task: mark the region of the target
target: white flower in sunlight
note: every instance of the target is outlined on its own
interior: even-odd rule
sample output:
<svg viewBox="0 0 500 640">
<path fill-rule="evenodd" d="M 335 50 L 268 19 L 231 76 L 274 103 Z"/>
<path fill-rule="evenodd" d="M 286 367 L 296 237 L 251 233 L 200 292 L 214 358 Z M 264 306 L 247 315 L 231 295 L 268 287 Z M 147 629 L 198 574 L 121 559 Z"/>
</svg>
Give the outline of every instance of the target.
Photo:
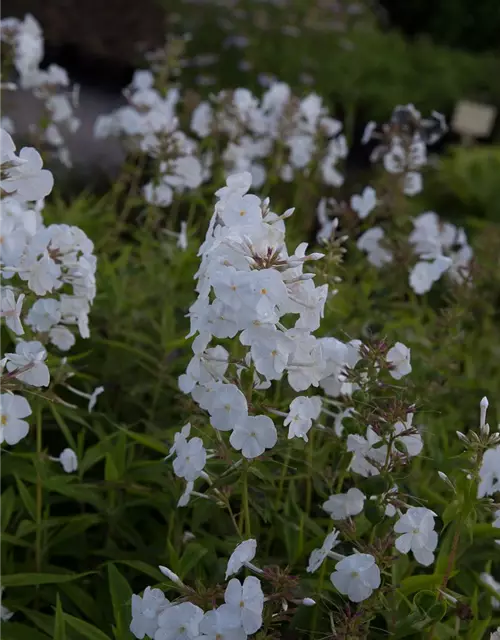
<svg viewBox="0 0 500 640">
<path fill-rule="evenodd" d="M 66 473 L 70 473 L 75 472 L 78 468 L 78 459 L 76 454 L 73 450 L 69 448 L 65 448 L 61 453 L 58 460 Z"/>
<path fill-rule="evenodd" d="M 369 214 L 377 205 L 376 191 L 372 187 L 366 186 L 361 195 L 352 195 L 350 202 L 351 208 L 357 213 L 359 218 L 362 219 L 366 218 Z"/>
<path fill-rule="evenodd" d="M 478 489 L 478 498 L 481 498 L 492 495 L 500 490 L 500 445 L 496 447 L 488 449 L 484 454 L 481 466 L 479 471 L 480 481 Z"/>
<path fill-rule="evenodd" d="M 192 493 L 194 489 L 194 483 L 193 481 L 189 481 L 186 483 L 186 487 L 183 493 L 179 499 L 177 505 L 179 507 L 186 507 L 189 502 Z"/>
<path fill-rule="evenodd" d="M 239 611 L 232 609 L 229 611 L 221 611 L 222 607 L 227 605 L 223 605 L 217 609 L 206 612 L 200 624 L 200 634 L 199 638 L 205 640 L 246 640 L 247 635 L 240 623 Z"/>
<path fill-rule="evenodd" d="M 243 628 L 246 634 L 250 635 L 255 633 L 261 628 L 263 621 L 262 615 L 264 600 L 264 595 L 261 586 L 260 580 L 254 576 L 247 576 L 242 584 L 235 578 L 231 579 L 227 585 L 224 597 L 226 604 L 222 605 L 218 610 L 221 615 L 228 618 L 235 617 Z"/>
<path fill-rule="evenodd" d="M 29 385 L 36 386 L 48 386 L 50 382 L 50 373 L 45 361 L 47 353 L 42 344 L 38 341 L 28 341 L 20 340 L 16 346 L 15 353 L 6 353 L 2 362 L 6 364 L 7 371 L 19 380 Z"/>
<path fill-rule="evenodd" d="M 306 571 L 310 573 L 317 571 L 324 561 L 329 555 L 333 548 L 339 544 L 339 532 L 335 529 L 327 535 L 321 548 L 314 549 L 311 553 Z"/>
<path fill-rule="evenodd" d="M 186 479 L 188 481 L 193 481 L 200 476 L 206 462 L 207 453 L 200 437 L 195 437 L 177 446 L 176 451 L 177 456 L 173 463 L 174 472 L 178 477 Z"/>
<path fill-rule="evenodd" d="M 14 291 L 9 287 L 2 287 L 0 292 L 1 296 L 0 303 L 0 317 L 4 317 L 7 327 L 17 335 L 22 335 L 24 331 L 20 318 L 23 303 L 25 296 L 24 294 L 19 294 L 16 301 Z"/>
<path fill-rule="evenodd" d="M 243 566 L 245 566 L 253 560 L 256 554 L 257 546 L 257 541 L 254 539 L 250 539 L 239 543 L 231 555 L 228 561 L 225 577 L 227 578 L 239 572 Z"/>
<path fill-rule="evenodd" d="M 411 353 L 410 349 L 400 342 L 397 342 L 387 353 L 386 360 L 391 366 L 389 373 L 394 379 L 398 380 L 412 372 L 412 368 L 410 362 L 410 357 Z"/>
<path fill-rule="evenodd" d="M 307 442 L 308 438 L 307 434 L 311 427 L 314 420 L 318 419 L 321 409 L 321 398 L 317 396 L 312 397 L 298 396 L 291 402 L 289 412 L 284 421 L 284 426 L 289 426 L 288 438 L 298 437 Z"/>
<path fill-rule="evenodd" d="M 0 396 L 0 443 L 5 442 L 10 445 L 16 444 L 28 434 L 29 430 L 29 426 L 27 422 L 22 419 L 32 414 L 28 401 L 22 396 L 9 393 L 2 393 Z"/>
<path fill-rule="evenodd" d="M 345 493 L 335 495 L 331 495 L 322 507 L 326 512 L 330 514 L 331 518 L 335 520 L 343 520 L 355 515 L 357 515 L 363 511 L 365 496 L 358 488 L 351 488 Z"/>
<path fill-rule="evenodd" d="M 203 610 L 199 607 L 189 602 L 183 602 L 176 605 L 172 605 L 163 610 L 159 615 L 158 620 L 159 627 L 155 633 L 154 640 L 194 640 L 199 637 L 199 626 L 204 614 Z"/>
<path fill-rule="evenodd" d="M 372 592 L 380 586 L 381 580 L 380 571 L 373 556 L 368 554 L 358 554 L 356 553 L 345 558 L 337 564 L 335 570 L 330 577 L 332 583 L 339 592 L 347 596 L 352 602 L 360 602 L 365 600 L 371 596 Z"/>
<path fill-rule="evenodd" d="M 437 533 L 434 530 L 436 513 L 426 508 L 420 507 L 411 507 L 395 524 L 394 529 L 395 533 L 401 534 L 395 541 L 396 548 L 402 553 L 406 554 L 411 550 L 418 563 L 427 566 L 431 565 L 434 560 L 434 551 L 437 547 L 438 539 Z"/>
<path fill-rule="evenodd" d="M 42 158 L 36 149 L 24 147 L 19 154 L 19 159 L 21 162 L 5 170 L 5 178 L 0 179 L 0 188 L 16 200 L 23 202 L 38 200 L 45 197 L 52 191 L 54 180 L 51 172 L 42 168 L 43 164 Z"/>
<path fill-rule="evenodd" d="M 243 456 L 248 459 L 252 459 L 263 454 L 266 449 L 271 449 L 277 443 L 277 432 L 273 422 L 269 417 L 261 415 L 262 416 L 248 416 L 236 425 L 230 436 L 230 442 L 234 449 L 241 450 Z"/>
<path fill-rule="evenodd" d="M 93 410 L 96 404 L 98 396 L 104 392 L 104 388 L 103 386 L 99 386 L 94 389 L 94 390 L 90 395 L 88 406 L 88 408 L 89 414 Z"/>
<path fill-rule="evenodd" d="M 148 586 L 144 591 L 143 596 L 133 594 L 131 602 L 132 608 L 132 620 L 129 628 L 131 633 L 140 640 L 147 636 L 152 639 L 158 627 L 158 615 L 171 604 L 160 589 L 154 589 Z"/>
<path fill-rule="evenodd" d="M 356 244 L 359 249 L 365 251 L 367 254 L 368 261 L 374 266 L 381 267 L 392 262 L 393 258 L 391 251 L 382 246 L 380 241 L 384 241 L 385 233 L 382 228 L 377 226 L 368 230 L 359 237 Z"/>
</svg>

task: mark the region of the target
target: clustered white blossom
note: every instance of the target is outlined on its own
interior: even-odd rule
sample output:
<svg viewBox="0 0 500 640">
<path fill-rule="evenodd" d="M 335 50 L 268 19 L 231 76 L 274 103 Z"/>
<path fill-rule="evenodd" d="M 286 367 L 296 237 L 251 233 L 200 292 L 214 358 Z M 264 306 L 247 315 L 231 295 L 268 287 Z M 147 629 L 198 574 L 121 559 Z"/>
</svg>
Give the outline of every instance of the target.
<svg viewBox="0 0 500 640">
<path fill-rule="evenodd" d="M 447 130 L 444 116 L 433 111 L 430 118 L 422 118 L 420 113 L 412 104 L 396 106 L 392 114 L 390 122 L 384 124 L 380 127 L 374 122 L 367 123 L 362 140 L 365 145 L 375 140 L 376 144 L 372 151 L 370 158 L 373 163 L 382 160 L 385 169 L 390 173 L 401 175 L 403 179 L 401 184 L 403 192 L 407 195 L 412 196 L 421 192 L 423 184 L 422 176 L 420 171 L 427 163 L 427 147 L 438 142 Z"/>
<path fill-rule="evenodd" d="M 301 245 L 290 255 L 285 245 L 285 221 L 294 210 L 289 210 L 280 216 L 271 211 L 269 201 L 247 193 L 253 180 L 249 171 L 228 178 L 225 186 L 216 193 L 218 199 L 205 240 L 200 249 L 201 263 L 196 275 L 198 298 L 190 309 L 193 357 L 178 383 L 182 391 L 189 394 L 210 417 L 210 423 L 219 435 L 229 431 L 229 444 L 250 461 L 278 444 L 279 431 L 269 414 L 283 417 L 289 438 L 308 440 L 308 434 L 322 411 L 336 418 L 335 434 L 342 436 L 342 419 L 353 414 L 353 408 L 349 406 L 335 415 L 323 405 L 336 402 L 333 398 L 347 398 L 360 386 L 349 379 L 349 373 L 362 357 L 362 343 L 356 340 L 344 343 L 332 337 L 318 338 L 313 333 L 319 328 L 328 294 L 327 285 L 316 287 L 312 275 L 303 270 L 308 261 L 320 259 L 323 254 L 306 254 L 307 244 Z M 391 469 L 396 462 L 404 464 L 423 449 L 422 438 L 413 423 L 413 412 L 408 412 L 405 422 L 397 421 L 380 435 L 369 425 L 366 436 L 349 434 L 346 441 L 347 451 L 352 453 L 350 471 L 365 476 L 379 474 L 382 468 Z M 371 555 L 357 552 L 347 558 L 334 552 L 339 534 L 334 530 L 326 538 L 321 548 L 313 551 L 307 571 L 315 571 L 329 555 L 340 561 L 330 579 L 340 592 L 357 602 L 369 597 L 380 584 L 380 571 Z M 186 506 L 197 478 L 211 481 L 204 467 L 211 456 L 200 437 L 190 438 L 192 427 L 188 424 L 176 436 L 169 455 L 175 455 L 173 470 L 188 483 L 178 505 Z M 345 493 L 331 496 L 322 507 L 336 520 L 348 519 L 363 512 L 365 495 L 354 486 Z M 266 406 L 259 414 L 259 393 L 286 376 L 291 389 L 300 394 L 293 399 L 287 414 Z M 397 343 L 386 353 L 387 371 L 397 381 L 411 372 L 410 351 L 403 343 Z M 241 544 L 237 561 L 230 559 L 226 578 L 252 561 L 256 549 L 247 542 Z M 237 339 L 244 353 L 236 359 L 220 344 L 213 344 L 214 339 Z M 430 533 L 419 557 L 432 552 L 434 538 Z M 322 390 L 325 395 L 302 396 L 310 387 Z M 409 546 L 417 554 L 419 538 Z M 386 508 L 387 515 L 394 515 L 389 502 Z"/>
<path fill-rule="evenodd" d="M 468 276 L 470 264 L 473 254 L 464 230 L 450 223 L 446 223 L 440 220 L 435 212 L 425 212 L 413 220 L 414 229 L 409 237 L 409 241 L 413 248 L 414 253 L 418 256 L 419 260 L 410 272 L 410 284 L 415 293 L 422 294 L 430 290 L 433 283 L 439 279 L 444 272 L 448 273 L 456 282 L 463 282 Z"/>
<path fill-rule="evenodd" d="M 0 20 L 0 40 L 10 51 L 14 68 L 17 74 L 20 89 L 31 91 L 35 97 L 43 103 L 45 121 L 41 127 L 32 126 L 32 133 L 36 134 L 39 141 L 48 144 L 50 148 L 54 149 L 59 160 L 69 168 L 72 164 L 68 148 L 65 141 L 65 136 L 76 132 L 80 125 L 80 121 L 74 114 L 74 110 L 78 105 L 79 86 L 72 87 L 66 70 L 58 65 L 52 64 L 46 69 L 41 68 L 44 52 L 44 42 L 43 33 L 39 23 L 30 13 L 22 20 L 10 17 Z M 9 133 L 14 133 L 11 126 Z"/>
<path fill-rule="evenodd" d="M 141 640 L 146 636 L 155 640 L 243 640 L 259 631 L 263 624 L 263 613 L 266 600 L 260 578 L 250 574 L 242 582 L 237 578 L 231 578 L 226 586 L 224 594 L 224 603 L 207 611 L 189 601 L 170 602 L 161 590 L 149 587 L 144 590 L 142 597 L 138 595 L 132 595 L 132 618 L 130 630 L 136 638 Z M 227 562 L 226 579 L 238 573 L 245 567 L 262 576 L 263 571 L 250 562 L 255 558 L 257 546 L 256 540 L 250 539 L 238 544 Z M 182 589 L 186 589 L 179 577 L 168 568 L 163 566 L 159 569 L 169 580 Z M 309 597 L 292 602 L 309 606 L 316 604 Z"/>
<path fill-rule="evenodd" d="M 229 432 L 229 443 L 247 459 L 256 458 L 275 446 L 278 440 L 278 432 L 270 416 L 258 413 L 250 404 L 250 394 L 269 388 L 273 382 L 286 376 L 293 391 L 302 392 L 311 387 L 321 387 L 328 396 L 349 395 L 356 387 L 345 378 L 347 370 L 355 366 L 359 358 L 360 341 L 352 341 L 346 344 L 332 337 L 316 338 L 313 334 L 319 327 L 328 293 L 327 285 L 315 286 L 312 274 L 304 272 L 304 264 L 321 258 L 322 254 L 305 255 L 307 246 L 304 242 L 290 256 L 285 245 L 285 220 L 294 210 L 289 210 L 280 216 L 271 211 L 269 202 L 248 193 L 252 179 L 249 172 L 228 177 L 226 186 L 216 193 L 218 200 L 205 240 L 200 249 L 201 263 L 197 276 L 198 299 L 190 308 L 191 336 L 196 335 L 192 345 L 194 355 L 179 383 L 181 390 L 189 394 L 209 414 L 212 427 L 220 433 Z M 190 483 L 202 475 L 206 457 L 203 453 L 201 441 L 195 445 L 187 439 L 189 431 L 176 435 L 173 450 L 177 455 L 173 471 Z M 284 414 L 289 438 L 299 437 L 305 440 L 314 420 L 318 418 L 322 406 L 321 397 L 300 396 L 291 402 L 289 414 Z M 222 345 L 210 346 L 214 339 L 236 338 L 247 353 L 236 362 L 230 362 L 229 352 Z M 248 384 L 243 383 L 245 374 L 250 376 Z M 190 448 L 196 446 L 196 456 Z M 181 461 L 187 459 L 187 467 Z"/>
<path fill-rule="evenodd" d="M 146 70 L 135 72 L 132 82 L 124 91 L 128 104 L 107 115 L 99 116 L 95 124 L 95 134 L 99 139 L 114 136 L 122 137 L 130 149 L 138 150 L 156 159 L 158 175 L 144 186 L 143 193 L 147 202 L 164 207 L 171 205 L 175 193 L 196 189 L 210 174 L 210 156 L 199 152 L 198 144 L 180 129 L 176 109 L 180 96 L 178 88 L 170 88 L 164 96 L 155 88 L 153 72 Z"/>
<path fill-rule="evenodd" d="M 244 87 L 232 91 L 224 90 L 207 101 L 202 101 L 194 110 L 191 120 L 191 129 L 202 139 L 215 135 L 227 140 L 222 156 L 227 173 L 248 171 L 252 176 L 252 188 L 261 188 L 269 175 L 265 160 L 272 158 L 274 171 L 284 182 L 292 182 L 299 171 L 308 177 L 312 177 L 311 168 L 317 163 L 320 181 L 324 184 L 337 187 L 343 184 L 343 177 L 337 167 L 339 161 L 347 156 L 347 146 L 340 122 L 330 116 L 320 96 L 312 93 L 302 99 L 293 96 L 291 89 L 285 82 L 273 82 L 260 100 Z"/>
<path fill-rule="evenodd" d="M 95 295 L 96 258 L 93 253 L 93 244 L 80 228 L 63 224 L 44 225 L 42 217 L 43 199 L 49 194 L 53 185 L 52 173 L 44 169 L 38 152 L 31 148 L 24 148 L 16 155 L 15 146 L 9 134 L 1 129 L 0 187 L 1 191 L 0 272 L 2 283 L 0 298 L 0 315 L 9 330 L 17 336 L 24 336 L 27 329 L 32 339 L 17 338 L 16 350 L 2 354 L 1 364 L 4 389 L 8 379 L 29 387 L 46 388 L 50 383 L 46 345 L 52 344 L 62 351 L 68 351 L 76 341 L 72 328 L 77 328 L 82 338 L 89 338 L 88 314 Z M 1 413 L 0 442 L 15 444 L 28 434 L 28 424 L 24 419 L 32 413 L 26 398 L 7 391 L 1 395 Z"/>
<path fill-rule="evenodd" d="M 447 130 L 443 116 L 433 111 L 431 119 L 424 119 L 414 106 L 410 104 L 396 107 L 389 122 L 379 127 L 373 122 L 367 125 L 363 138 L 364 143 L 377 142 L 371 154 L 371 161 L 376 162 L 381 160 L 386 171 L 402 176 L 401 188 L 404 194 L 410 196 L 420 193 L 423 187 L 421 170 L 427 163 L 427 147 L 438 141 Z M 429 211 L 416 216 L 412 221 L 414 227 L 408 238 L 410 254 L 417 259 L 409 271 L 409 284 L 416 294 L 421 295 L 429 291 L 435 283 L 446 273 L 456 282 L 461 283 L 468 281 L 473 253 L 464 230 L 450 223 L 442 221 L 436 213 Z M 394 254 L 389 242 L 387 225 L 374 224 L 359 235 L 356 242 L 358 248 L 366 254 L 369 262 L 378 269 L 394 262 Z M 327 210 L 338 211 L 340 205 L 333 199 L 322 198 L 316 210 L 319 224 L 318 241 L 327 241 L 338 225 L 338 218 L 331 219 Z M 368 185 L 361 193 L 350 196 L 350 208 L 362 222 L 381 202 L 374 188 Z"/>
<path fill-rule="evenodd" d="M 260 99 L 244 87 L 231 91 L 225 90 L 198 104 L 191 115 L 190 128 L 202 144 L 197 143 L 182 130 L 176 112 L 181 97 L 178 88 L 170 88 L 163 95 L 155 86 L 155 77 L 150 70 L 135 71 L 132 84 L 123 92 L 129 104 L 110 114 L 99 116 L 95 124 L 95 137 L 121 136 L 130 148 L 138 150 L 158 160 L 156 177 L 144 187 L 144 196 L 149 203 L 161 206 L 170 206 L 174 193 L 197 188 L 212 175 L 213 153 L 201 151 L 207 147 L 207 140 L 215 136 L 226 176 L 239 172 L 249 172 L 252 176 L 252 186 L 257 189 L 265 183 L 270 170 L 284 182 L 291 182 L 298 171 L 311 178 L 313 167 L 318 166 L 319 179 L 325 184 L 339 187 L 344 181 L 336 165 L 347 155 L 347 146 L 340 122 L 329 116 L 320 96 L 311 94 L 302 99 L 295 98 L 287 84 L 280 82 L 273 83 Z M 368 205 L 363 203 L 360 207 L 365 210 Z"/>
</svg>

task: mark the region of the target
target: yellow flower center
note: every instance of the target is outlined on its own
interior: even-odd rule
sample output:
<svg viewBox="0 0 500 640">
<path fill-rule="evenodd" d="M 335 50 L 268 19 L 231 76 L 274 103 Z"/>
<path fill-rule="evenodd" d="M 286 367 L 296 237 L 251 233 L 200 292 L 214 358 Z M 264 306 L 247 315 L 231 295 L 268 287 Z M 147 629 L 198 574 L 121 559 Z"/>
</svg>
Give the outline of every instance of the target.
<svg viewBox="0 0 500 640">
<path fill-rule="evenodd" d="M 7 416 L 5 415 L 1 415 L 0 421 L 2 426 L 5 426 L 7 423 Z"/>
</svg>

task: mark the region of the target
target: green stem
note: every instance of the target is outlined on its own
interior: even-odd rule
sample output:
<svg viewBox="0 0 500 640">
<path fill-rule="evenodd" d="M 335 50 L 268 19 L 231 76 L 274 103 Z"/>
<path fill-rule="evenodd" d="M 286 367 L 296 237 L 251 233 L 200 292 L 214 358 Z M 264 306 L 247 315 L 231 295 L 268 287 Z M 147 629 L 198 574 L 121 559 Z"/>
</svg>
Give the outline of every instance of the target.
<svg viewBox="0 0 500 640">
<path fill-rule="evenodd" d="M 317 594 L 322 594 L 323 590 L 324 580 L 327 568 L 327 558 L 321 565 L 317 589 Z M 310 634 L 312 638 L 315 634 L 319 615 L 319 604 L 317 603 L 313 608 L 312 628 Z"/>
<path fill-rule="evenodd" d="M 243 507 L 242 515 L 244 518 L 245 530 L 245 534 L 247 538 L 251 538 L 251 527 L 249 506 L 248 489 L 248 464 L 245 464 L 243 475 L 243 495 L 242 493 Z M 242 531 L 241 520 L 240 522 L 240 531 Z"/>
<path fill-rule="evenodd" d="M 42 519 L 43 503 L 42 480 L 40 472 L 42 461 L 42 428 L 41 411 L 38 406 L 36 414 L 36 458 L 37 462 L 36 469 L 37 473 L 36 482 L 36 536 L 35 549 L 36 571 L 41 573 L 42 563 Z"/>
<path fill-rule="evenodd" d="M 309 441 L 307 449 L 307 467 L 308 471 L 306 483 L 306 512 L 309 518 L 310 515 L 312 502 L 312 488 L 313 456 L 313 452 L 314 450 L 313 445 L 314 433 L 311 429 Z"/>
<path fill-rule="evenodd" d="M 275 501 L 274 510 L 277 511 L 279 507 L 282 497 L 284 487 L 285 479 L 287 472 L 291 454 L 290 445 L 288 444 L 284 463 L 282 468 L 279 482 L 277 495 Z"/>
</svg>

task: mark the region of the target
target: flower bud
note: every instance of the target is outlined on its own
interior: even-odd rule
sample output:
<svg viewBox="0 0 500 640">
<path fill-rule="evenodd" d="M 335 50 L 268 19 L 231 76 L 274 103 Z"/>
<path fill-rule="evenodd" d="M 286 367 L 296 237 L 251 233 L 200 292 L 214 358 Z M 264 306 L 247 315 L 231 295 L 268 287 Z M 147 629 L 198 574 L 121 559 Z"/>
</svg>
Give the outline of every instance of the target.
<svg viewBox="0 0 500 640">
<path fill-rule="evenodd" d="M 465 434 L 459 431 L 456 431 L 456 433 L 459 439 L 468 445 L 470 444 L 469 440 L 468 439 L 465 435 Z"/>
<path fill-rule="evenodd" d="M 486 421 L 486 415 L 489 403 L 487 397 L 483 397 L 480 403 L 480 426 L 481 428 L 485 425 Z"/>
<path fill-rule="evenodd" d="M 174 583 L 178 585 L 178 586 L 185 587 L 184 583 L 181 580 L 177 575 L 168 568 L 160 565 L 159 568 L 162 574 L 165 576 Z"/>
<path fill-rule="evenodd" d="M 302 604 L 305 606 L 310 607 L 315 605 L 316 603 L 317 602 L 313 599 L 311 598 L 305 598 L 302 600 Z"/>
<path fill-rule="evenodd" d="M 488 437 L 490 432 L 490 427 L 488 423 L 486 423 L 480 426 L 481 433 L 484 437 Z"/>
<path fill-rule="evenodd" d="M 480 441 L 480 439 L 476 432 L 472 431 L 470 433 L 471 442 L 472 441 L 479 443 Z"/>
<path fill-rule="evenodd" d="M 438 471 L 438 474 L 441 479 L 451 488 L 452 488 L 455 493 L 455 488 L 453 484 L 450 479 L 444 472 Z"/>
</svg>

